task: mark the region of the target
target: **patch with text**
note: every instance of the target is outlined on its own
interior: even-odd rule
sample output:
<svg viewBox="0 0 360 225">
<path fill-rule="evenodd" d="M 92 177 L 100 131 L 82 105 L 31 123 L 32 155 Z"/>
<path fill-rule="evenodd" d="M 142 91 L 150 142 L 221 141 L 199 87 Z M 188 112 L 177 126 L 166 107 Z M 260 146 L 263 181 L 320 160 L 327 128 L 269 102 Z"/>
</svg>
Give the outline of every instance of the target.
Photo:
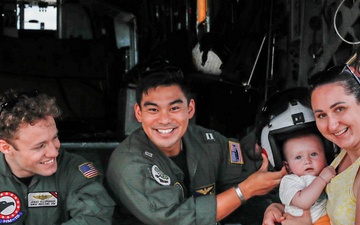
<svg viewBox="0 0 360 225">
<path fill-rule="evenodd" d="M 161 185 L 165 186 L 169 186 L 171 184 L 171 180 L 169 176 L 162 172 L 157 165 L 153 165 L 151 169 L 152 175 L 156 182 L 160 184 Z"/>
<path fill-rule="evenodd" d="M 29 193 L 28 196 L 28 207 L 53 207 L 58 205 L 58 193 L 56 192 L 37 192 L 33 193 Z"/>
<path fill-rule="evenodd" d="M 21 207 L 21 203 L 19 198 L 15 193 L 7 191 L 5 191 L 0 193 L 0 224 L 5 224 L 12 223 L 19 219 L 23 214 L 24 213 L 20 211 Z"/>
</svg>

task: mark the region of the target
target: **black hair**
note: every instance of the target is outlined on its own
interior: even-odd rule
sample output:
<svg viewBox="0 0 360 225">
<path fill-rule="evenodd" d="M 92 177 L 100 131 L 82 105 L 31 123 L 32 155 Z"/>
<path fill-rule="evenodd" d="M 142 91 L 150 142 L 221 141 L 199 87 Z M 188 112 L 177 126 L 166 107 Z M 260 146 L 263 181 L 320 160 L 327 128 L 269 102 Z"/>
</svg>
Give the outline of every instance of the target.
<svg viewBox="0 0 360 225">
<path fill-rule="evenodd" d="M 342 65 L 338 66 L 332 67 L 326 70 L 321 71 L 309 77 L 308 81 L 309 85 L 309 89 L 310 95 L 311 96 L 314 90 L 318 87 L 322 85 L 334 83 L 338 83 L 340 85 L 344 88 L 346 94 L 350 95 L 354 95 L 358 102 L 360 102 L 360 84 L 358 79 L 356 76 L 347 65 Z"/>
<path fill-rule="evenodd" d="M 140 108 L 141 106 L 141 102 L 143 94 L 147 95 L 150 89 L 155 89 L 160 86 L 164 86 L 166 87 L 170 86 L 175 85 L 179 86 L 186 98 L 189 103 L 192 98 L 190 90 L 187 85 L 184 78 L 183 74 L 180 69 L 173 67 L 168 67 L 162 69 L 150 70 L 146 71 L 140 75 L 138 83 L 136 89 L 136 101 Z"/>
</svg>

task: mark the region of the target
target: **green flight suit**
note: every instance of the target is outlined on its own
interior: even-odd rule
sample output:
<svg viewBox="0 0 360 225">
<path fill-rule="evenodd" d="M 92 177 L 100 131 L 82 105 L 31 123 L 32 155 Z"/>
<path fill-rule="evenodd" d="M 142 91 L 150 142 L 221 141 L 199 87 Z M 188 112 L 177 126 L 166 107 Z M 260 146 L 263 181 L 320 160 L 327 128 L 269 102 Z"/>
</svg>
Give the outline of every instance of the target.
<svg viewBox="0 0 360 225">
<path fill-rule="evenodd" d="M 186 190 L 183 184 L 184 174 L 175 163 L 154 145 L 147 137 L 141 128 L 135 131 L 120 144 L 114 151 L 110 159 L 106 176 L 110 192 L 119 206 L 120 212 L 115 212 L 114 216 L 119 218 L 118 224 L 140 224 L 203 225 L 216 224 L 216 194 L 228 189 L 234 186 L 245 179 L 260 167 L 246 157 L 237 140 L 229 139 L 214 131 L 190 123 L 188 128 L 182 139 L 183 146 L 186 152 L 190 181 L 190 190 Z M 125 214 L 127 210 L 138 219 L 131 216 Z"/>
<path fill-rule="evenodd" d="M 31 180 L 29 186 L 27 186 L 14 176 L 5 160 L 4 154 L 0 154 L 0 224 L 23 225 L 57 225 L 61 224 L 66 225 L 102 225 L 111 224 L 111 218 L 115 204 L 106 191 L 102 184 L 98 180 L 98 171 L 82 157 L 65 151 L 61 149 L 57 158 L 58 169 L 56 173 L 50 176 L 43 176 L 35 175 Z"/>
</svg>

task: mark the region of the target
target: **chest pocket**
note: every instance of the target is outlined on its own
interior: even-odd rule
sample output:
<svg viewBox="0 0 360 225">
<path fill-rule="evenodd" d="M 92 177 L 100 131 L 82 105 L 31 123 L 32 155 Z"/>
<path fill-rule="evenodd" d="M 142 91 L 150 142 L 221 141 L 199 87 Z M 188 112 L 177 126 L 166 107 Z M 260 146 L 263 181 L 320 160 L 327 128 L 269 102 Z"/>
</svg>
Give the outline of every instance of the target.
<svg viewBox="0 0 360 225">
<path fill-rule="evenodd" d="M 28 189 L 28 193 L 27 200 L 28 210 L 27 221 L 31 221 L 31 224 L 37 224 L 41 225 L 56 224 L 60 222 L 62 205 L 64 202 L 61 198 L 60 193 L 57 187 L 53 176 L 48 177 L 43 177 Z M 63 195 L 65 195 L 63 191 Z"/>
</svg>

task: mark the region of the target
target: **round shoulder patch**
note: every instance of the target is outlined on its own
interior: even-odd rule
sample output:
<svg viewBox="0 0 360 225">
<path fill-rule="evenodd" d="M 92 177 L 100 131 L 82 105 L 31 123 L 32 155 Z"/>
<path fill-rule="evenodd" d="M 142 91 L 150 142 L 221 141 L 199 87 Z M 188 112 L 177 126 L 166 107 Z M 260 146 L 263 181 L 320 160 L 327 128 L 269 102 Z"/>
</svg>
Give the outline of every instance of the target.
<svg viewBox="0 0 360 225">
<path fill-rule="evenodd" d="M 155 180 L 161 185 L 165 186 L 169 186 L 171 183 L 170 177 L 162 172 L 158 167 L 157 165 L 153 165 L 151 171 L 152 171 L 152 175 Z"/>
<path fill-rule="evenodd" d="M 18 219 L 24 213 L 20 211 L 21 207 L 21 203 L 20 200 L 17 195 L 12 192 L 5 191 L 7 192 L 1 192 L 0 195 L 0 223 L 12 223 Z"/>
</svg>

